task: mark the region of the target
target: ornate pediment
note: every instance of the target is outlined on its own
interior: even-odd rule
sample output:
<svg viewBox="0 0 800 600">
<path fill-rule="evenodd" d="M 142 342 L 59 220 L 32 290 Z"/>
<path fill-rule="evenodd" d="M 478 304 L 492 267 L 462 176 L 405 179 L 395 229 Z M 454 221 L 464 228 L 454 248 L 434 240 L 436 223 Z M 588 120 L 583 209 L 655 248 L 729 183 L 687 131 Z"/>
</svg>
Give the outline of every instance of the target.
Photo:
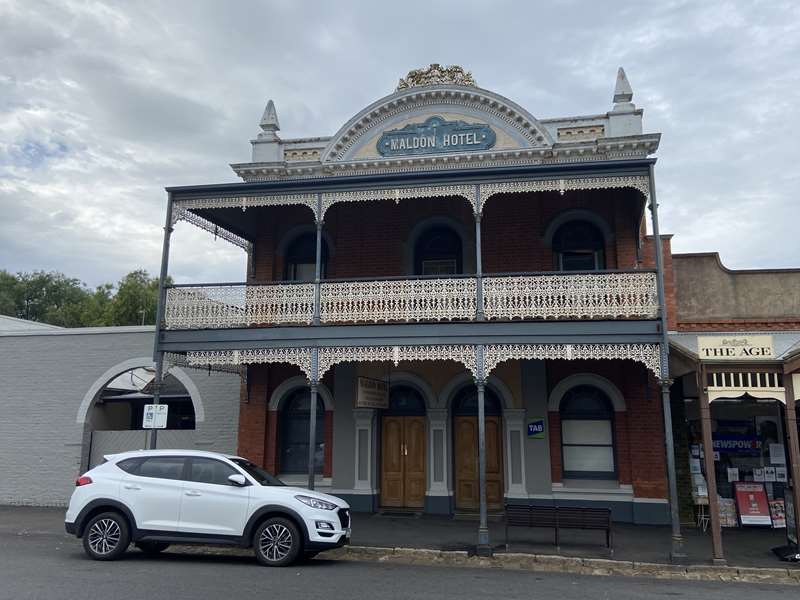
<svg viewBox="0 0 800 600">
<path fill-rule="evenodd" d="M 401 78 L 396 89 L 398 91 L 418 86 L 439 85 L 453 85 L 478 87 L 471 73 L 464 70 L 461 66 L 455 65 L 451 65 L 443 67 L 437 63 L 432 63 L 429 67 L 421 69 L 410 70 L 405 78 Z"/>
<path fill-rule="evenodd" d="M 322 153 L 321 162 L 363 162 L 385 160 L 386 158 L 454 155 L 464 157 L 474 154 L 548 148 L 553 145 L 553 140 L 545 128 L 526 110 L 502 96 L 481 88 L 450 84 L 433 84 L 420 87 L 407 87 L 372 104 L 348 121 L 331 139 Z"/>
</svg>

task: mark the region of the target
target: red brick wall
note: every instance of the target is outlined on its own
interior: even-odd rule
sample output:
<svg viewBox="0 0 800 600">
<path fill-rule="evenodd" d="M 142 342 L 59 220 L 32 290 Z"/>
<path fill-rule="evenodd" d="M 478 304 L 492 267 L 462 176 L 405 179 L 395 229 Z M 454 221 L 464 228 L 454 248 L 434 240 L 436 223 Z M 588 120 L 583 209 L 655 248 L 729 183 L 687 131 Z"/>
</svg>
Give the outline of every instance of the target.
<svg viewBox="0 0 800 600">
<path fill-rule="evenodd" d="M 614 429 L 619 483 L 633 485 L 635 497 L 667 498 L 667 488 L 662 411 L 660 401 L 659 389 L 654 378 L 643 366 L 629 361 L 548 361 L 547 374 L 549 391 L 568 376 L 581 373 L 593 373 L 607 378 L 620 390 L 626 403 L 626 412 L 615 412 L 615 424 Z M 562 481 L 560 418 L 558 412 L 549 412 L 550 431 L 551 473 L 553 483 Z"/>
<path fill-rule="evenodd" d="M 543 237 L 550 222 L 565 210 L 580 209 L 596 212 L 614 230 L 614 237 L 606 246 L 606 266 L 610 269 L 632 269 L 637 267 L 637 220 L 641 210 L 641 197 L 631 190 L 566 192 L 562 197 L 558 192 L 500 195 L 491 198 L 485 206 L 482 219 L 482 256 L 484 273 L 554 271 L 553 251 L 544 244 Z M 398 204 L 391 201 L 335 204 L 325 215 L 325 232 L 333 247 L 328 264 L 327 278 L 363 278 L 407 275 L 406 258 L 412 251 L 407 246 L 414 225 L 433 217 L 446 217 L 460 223 L 466 234 L 464 242 L 470 263 L 474 262 L 474 219 L 471 207 L 462 198 L 404 199 Z M 277 249 L 288 232 L 299 225 L 312 226 L 312 213 L 302 206 L 254 209 L 261 233 L 255 243 L 254 261 L 255 279 L 259 281 L 283 279 L 283 258 Z"/>
<path fill-rule="evenodd" d="M 664 276 L 665 299 L 667 307 L 668 330 L 675 330 L 677 326 L 677 309 L 676 286 L 675 276 L 673 266 L 671 247 L 671 235 L 661 235 Z M 642 255 L 642 265 L 644 268 L 655 269 L 655 245 L 653 236 L 647 236 L 644 240 Z"/>
</svg>

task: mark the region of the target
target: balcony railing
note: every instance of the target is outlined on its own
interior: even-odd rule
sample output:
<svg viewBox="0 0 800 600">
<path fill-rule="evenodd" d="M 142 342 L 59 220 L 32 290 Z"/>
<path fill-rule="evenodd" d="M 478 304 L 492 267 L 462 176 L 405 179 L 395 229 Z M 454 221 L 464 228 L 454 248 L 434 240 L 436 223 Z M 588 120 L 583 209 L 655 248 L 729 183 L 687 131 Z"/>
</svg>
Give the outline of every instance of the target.
<svg viewBox="0 0 800 600">
<path fill-rule="evenodd" d="M 651 271 L 608 271 L 604 272 L 523 274 L 471 277 L 327 281 L 320 284 L 320 320 L 321 324 L 342 323 L 386 323 L 470 321 L 477 317 L 478 285 L 482 285 L 483 313 L 489 320 L 655 319 L 658 315 L 656 273 Z M 173 286 L 166 290 L 165 325 L 167 329 L 211 329 L 312 323 L 314 315 L 314 283 L 276 283 L 260 285 L 234 284 Z"/>
</svg>

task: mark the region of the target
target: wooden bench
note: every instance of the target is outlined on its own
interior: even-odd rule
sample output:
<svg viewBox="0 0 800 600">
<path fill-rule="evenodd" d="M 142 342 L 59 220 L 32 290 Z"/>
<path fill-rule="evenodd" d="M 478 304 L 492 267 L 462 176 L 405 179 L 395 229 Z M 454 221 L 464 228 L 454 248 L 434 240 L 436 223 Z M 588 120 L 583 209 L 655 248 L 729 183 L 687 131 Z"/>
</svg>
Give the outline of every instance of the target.
<svg viewBox="0 0 800 600">
<path fill-rule="evenodd" d="M 606 547 L 613 556 L 611 521 L 611 509 L 605 508 L 562 507 L 505 504 L 506 542 L 506 551 L 509 551 L 508 530 L 509 526 L 513 526 L 537 528 L 553 528 L 555 533 L 555 546 L 559 551 L 559 529 L 603 530 L 606 532 Z"/>
</svg>

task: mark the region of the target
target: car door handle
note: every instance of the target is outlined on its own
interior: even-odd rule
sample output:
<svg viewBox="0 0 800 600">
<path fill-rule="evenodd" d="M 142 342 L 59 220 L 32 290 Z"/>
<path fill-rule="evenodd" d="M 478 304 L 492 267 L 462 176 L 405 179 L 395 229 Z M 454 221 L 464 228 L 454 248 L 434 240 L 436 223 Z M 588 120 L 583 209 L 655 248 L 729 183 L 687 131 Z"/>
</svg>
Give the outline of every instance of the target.
<svg viewBox="0 0 800 600">
<path fill-rule="evenodd" d="M 198 491 L 192 490 L 190 490 L 185 492 L 185 495 L 195 497 L 203 495 Z"/>
<path fill-rule="evenodd" d="M 133 490 L 140 490 L 141 488 L 140 486 L 133 484 L 126 484 L 122 487 L 124 487 L 124 489 Z"/>
</svg>

